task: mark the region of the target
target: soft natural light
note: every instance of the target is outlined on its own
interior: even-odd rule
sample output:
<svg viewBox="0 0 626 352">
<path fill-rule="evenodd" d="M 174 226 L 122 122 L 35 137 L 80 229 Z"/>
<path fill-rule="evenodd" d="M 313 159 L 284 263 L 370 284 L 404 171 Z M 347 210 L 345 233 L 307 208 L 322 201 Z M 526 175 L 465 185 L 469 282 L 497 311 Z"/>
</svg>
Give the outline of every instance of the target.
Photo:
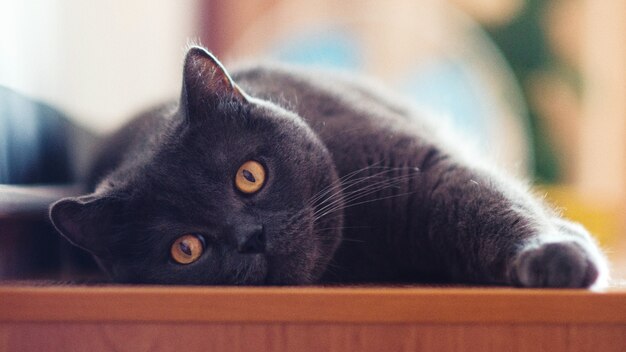
<svg viewBox="0 0 626 352">
<path fill-rule="evenodd" d="M 175 98 L 180 86 L 180 74 L 179 67 L 188 38 L 193 36 L 195 25 L 195 1 L 163 2 L 157 5 L 148 0 L 131 1 L 115 0 L 110 1 L 50 0 L 22 1 L 0 0 L 0 84 L 25 94 L 41 99 L 62 109 L 74 120 L 91 129 L 101 132 L 114 129 L 136 112 L 167 99 Z"/>
</svg>

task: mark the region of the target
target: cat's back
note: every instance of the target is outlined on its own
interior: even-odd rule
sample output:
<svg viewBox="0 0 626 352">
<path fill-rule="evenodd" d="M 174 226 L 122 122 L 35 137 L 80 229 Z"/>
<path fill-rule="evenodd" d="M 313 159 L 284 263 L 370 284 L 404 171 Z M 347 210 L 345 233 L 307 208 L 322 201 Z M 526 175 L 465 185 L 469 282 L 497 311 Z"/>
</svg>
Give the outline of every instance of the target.
<svg viewBox="0 0 626 352">
<path fill-rule="evenodd" d="M 336 120 L 348 119 L 352 117 L 359 119 L 362 123 L 366 120 L 379 121 L 393 120 L 395 122 L 401 122 L 414 113 L 409 106 L 395 97 L 376 82 L 351 73 L 331 70 L 268 63 L 242 67 L 233 73 L 234 79 L 246 92 L 255 97 L 270 101 L 289 110 L 295 111 L 308 121 L 314 124 L 319 120 L 326 121 L 328 117 L 332 117 Z"/>
</svg>

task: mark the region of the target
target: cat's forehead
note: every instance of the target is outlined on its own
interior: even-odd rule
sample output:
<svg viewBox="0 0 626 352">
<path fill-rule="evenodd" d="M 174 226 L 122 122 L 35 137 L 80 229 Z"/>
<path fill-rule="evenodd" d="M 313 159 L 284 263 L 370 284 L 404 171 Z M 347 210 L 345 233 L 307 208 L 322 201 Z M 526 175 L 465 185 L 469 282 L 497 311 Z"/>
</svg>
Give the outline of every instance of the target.
<svg viewBox="0 0 626 352">
<path fill-rule="evenodd" d="M 260 100 L 255 100 L 250 104 L 244 107 L 234 104 L 222 104 L 219 109 L 208 112 L 204 120 L 188 128 L 182 133 L 175 134 L 173 138 L 179 138 L 178 143 L 174 143 L 181 151 L 201 149 L 211 156 L 215 160 L 229 160 L 234 154 L 243 153 L 249 153 L 261 147 L 265 149 L 292 144 L 310 139 L 307 135 L 308 128 L 299 117 L 270 103 Z M 294 150 L 298 148 L 293 145 Z"/>
<path fill-rule="evenodd" d="M 206 195 L 222 197 L 222 191 L 232 185 L 237 171 L 243 163 L 254 159 L 264 165 L 272 178 L 281 175 L 288 179 L 299 179 L 293 176 L 307 170 L 307 178 L 315 178 L 314 171 L 324 172 L 319 167 L 308 167 L 319 162 L 319 155 L 324 149 L 309 129 L 295 114 L 284 111 L 269 104 L 260 103 L 244 109 L 227 105 L 207 116 L 205 121 L 191 125 L 182 124 L 167 134 L 167 139 L 158 144 L 152 157 L 145 159 L 143 166 L 133 168 L 133 175 L 123 175 L 125 179 L 134 179 L 136 184 L 130 188 L 145 190 L 146 194 L 158 193 L 162 199 L 182 194 L 188 196 L 197 195 L 200 200 Z"/>
</svg>

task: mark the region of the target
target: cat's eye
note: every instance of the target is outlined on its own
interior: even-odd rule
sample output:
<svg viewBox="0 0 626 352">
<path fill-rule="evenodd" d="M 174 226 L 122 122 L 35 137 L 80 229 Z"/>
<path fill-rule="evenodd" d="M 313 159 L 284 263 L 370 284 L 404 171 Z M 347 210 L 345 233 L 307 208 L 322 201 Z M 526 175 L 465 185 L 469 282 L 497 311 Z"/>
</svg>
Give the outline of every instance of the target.
<svg viewBox="0 0 626 352">
<path fill-rule="evenodd" d="M 239 168 L 235 177 L 235 185 L 238 190 L 242 192 L 247 194 L 251 194 L 259 191 L 265 182 L 266 176 L 265 168 L 260 163 L 256 161 L 250 160 L 241 165 L 241 167 Z"/>
<path fill-rule="evenodd" d="M 171 249 L 171 256 L 173 260 L 180 264 L 189 264 L 194 262 L 200 257 L 204 250 L 204 246 L 203 242 L 201 238 L 195 235 L 189 234 L 180 237 L 172 244 Z"/>
</svg>

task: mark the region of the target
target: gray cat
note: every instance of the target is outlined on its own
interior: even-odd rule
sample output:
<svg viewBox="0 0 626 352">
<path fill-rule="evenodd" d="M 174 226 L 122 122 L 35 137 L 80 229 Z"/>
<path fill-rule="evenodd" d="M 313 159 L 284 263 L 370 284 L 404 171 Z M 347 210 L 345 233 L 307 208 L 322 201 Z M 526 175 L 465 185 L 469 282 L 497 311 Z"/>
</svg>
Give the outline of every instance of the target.
<svg viewBox="0 0 626 352">
<path fill-rule="evenodd" d="M 234 71 L 232 78 L 211 54 L 199 47 L 191 47 L 185 58 L 181 101 L 141 115 L 106 140 L 93 167 L 90 182 L 93 192 L 82 197 L 62 199 L 51 206 L 50 215 L 55 226 L 69 241 L 91 253 L 114 281 L 135 283 L 256 285 L 373 282 L 445 282 L 543 287 L 587 287 L 606 284 L 607 265 L 603 255 L 583 227 L 563 219 L 517 183 L 448 145 L 463 146 L 461 140 L 450 140 L 420 114 L 374 88 L 336 75 L 276 66 L 251 66 Z"/>
</svg>

